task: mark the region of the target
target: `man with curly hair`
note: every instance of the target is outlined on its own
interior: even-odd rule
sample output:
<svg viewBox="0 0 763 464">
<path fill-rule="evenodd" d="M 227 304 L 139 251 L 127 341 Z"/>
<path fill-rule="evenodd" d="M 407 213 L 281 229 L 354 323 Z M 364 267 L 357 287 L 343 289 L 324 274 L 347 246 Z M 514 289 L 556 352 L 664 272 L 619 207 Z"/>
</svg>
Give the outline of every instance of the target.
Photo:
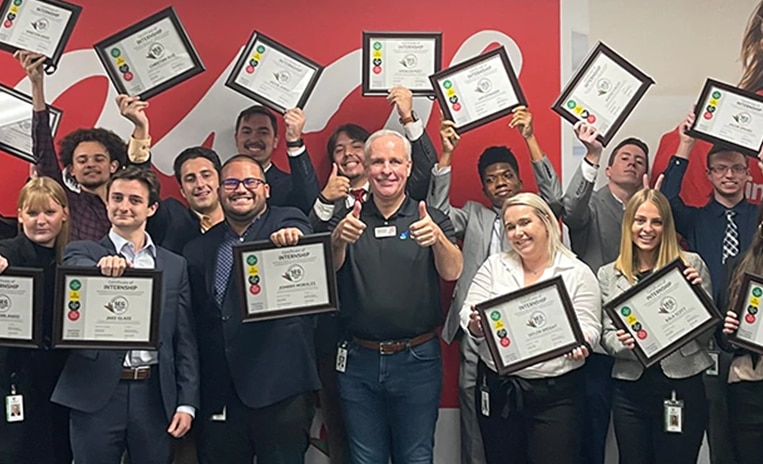
<svg viewBox="0 0 763 464">
<path fill-rule="evenodd" d="M 84 128 L 78 129 L 65 136 L 59 143 L 60 160 L 65 169 L 62 174 L 56 155 L 49 119 L 49 114 L 44 95 L 43 75 L 41 67 L 45 57 L 31 52 L 19 51 L 14 55 L 25 70 L 31 82 L 33 102 L 32 140 L 37 175 L 51 177 L 64 186 L 68 197 L 72 219 L 70 232 L 72 240 L 98 240 L 108 233 L 110 226 L 106 211 L 106 185 L 112 174 L 128 162 L 128 144 L 114 132 L 101 128 Z M 129 118 L 135 126 L 129 149 L 129 161 L 136 164 L 148 162 L 150 141 L 147 118 Z M 147 103 L 137 102 L 132 109 L 137 116 L 141 115 Z M 120 96 L 120 106 L 127 97 Z"/>
</svg>

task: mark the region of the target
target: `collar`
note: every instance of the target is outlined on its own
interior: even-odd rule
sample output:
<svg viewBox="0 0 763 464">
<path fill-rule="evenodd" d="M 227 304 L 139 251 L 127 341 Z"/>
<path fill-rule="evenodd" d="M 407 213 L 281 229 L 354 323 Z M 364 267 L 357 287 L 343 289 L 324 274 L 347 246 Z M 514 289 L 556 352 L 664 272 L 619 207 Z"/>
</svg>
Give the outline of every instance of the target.
<svg viewBox="0 0 763 464">
<path fill-rule="evenodd" d="M 263 173 L 267 173 L 273 165 L 273 164 L 270 160 L 267 165 L 263 169 Z"/>
<path fill-rule="evenodd" d="M 121 236 L 116 233 L 112 227 L 109 232 L 108 236 L 114 245 L 117 253 L 121 254 L 124 247 L 128 245 L 134 245 L 130 242 Z M 144 246 L 142 250 L 147 250 L 155 260 L 156 258 L 156 247 L 153 242 L 150 236 L 147 232 L 144 232 L 145 238 L 145 242 Z M 136 254 L 139 252 L 138 250 Z"/>
<path fill-rule="evenodd" d="M 726 211 L 731 210 L 738 213 L 742 207 L 747 204 L 746 197 L 744 197 L 736 204 L 732 207 L 728 208 L 722 205 L 712 196 L 706 207 L 710 213 L 719 217 L 725 216 Z"/>
<path fill-rule="evenodd" d="M 550 268 L 552 275 L 556 275 L 563 271 L 569 270 L 575 267 L 576 259 L 559 250 L 553 260 Z M 521 257 L 514 251 L 510 250 L 501 253 L 501 262 L 512 275 L 519 275 L 519 271 L 523 273 Z"/>
<path fill-rule="evenodd" d="M 418 203 L 414 201 L 406 194 L 404 199 L 398 210 L 391 214 L 387 219 L 382 216 L 373 200 L 373 196 L 369 194 L 368 200 L 363 204 L 363 210 L 368 209 L 373 214 L 384 220 L 392 220 L 399 216 L 405 217 L 408 216 L 414 216 L 418 215 Z"/>
<path fill-rule="evenodd" d="M 268 214 L 271 208 L 269 206 L 265 211 L 251 221 L 247 226 L 243 233 L 244 234 L 239 235 L 231 228 L 227 220 L 221 221 L 224 225 L 225 231 L 225 235 L 231 238 L 240 239 L 247 236 L 247 235 L 253 226 Z"/>
<path fill-rule="evenodd" d="M 210 221 L 212 221 L 210 216 L 201 213 L 191 208 L 189 208 L 192 212 L 199 220 L 199 227 L 203 234 L 215 225 Z"/>
</svg>

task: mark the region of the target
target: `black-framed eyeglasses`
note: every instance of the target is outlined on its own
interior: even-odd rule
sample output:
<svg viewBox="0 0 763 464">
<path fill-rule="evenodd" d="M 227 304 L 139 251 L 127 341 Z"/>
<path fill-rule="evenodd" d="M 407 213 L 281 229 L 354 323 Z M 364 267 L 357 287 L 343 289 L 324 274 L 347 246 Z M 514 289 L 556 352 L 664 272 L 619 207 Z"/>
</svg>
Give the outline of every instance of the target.
<svg viewBox="0 0 763 464">
<path fill-rule="evenodd" d="M 246 189 L 251 190 L 255 190 L 261 186 L 266 184 L 266 181 L 258 178 L 249 177 L 244 179 L 228 178 L 223 180 L 221 184 L 223 188 L 227 191 L 235 191 L 241 183 Z"/>
</svg>

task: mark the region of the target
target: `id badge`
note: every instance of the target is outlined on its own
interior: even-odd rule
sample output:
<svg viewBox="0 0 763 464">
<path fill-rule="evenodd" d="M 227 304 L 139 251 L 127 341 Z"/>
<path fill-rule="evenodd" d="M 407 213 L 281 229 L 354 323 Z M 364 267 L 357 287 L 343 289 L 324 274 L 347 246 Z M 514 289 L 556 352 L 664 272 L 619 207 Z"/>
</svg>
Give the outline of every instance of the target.
<svg viewBox="0 0 763 464">
<path fill-rule="evenodd" d="M 24 420 L 24 411 L 23 396 L 16 393 L 16 389 L 12 386 L 10 395 L 6 396 L 5 400 L 6 412 L 6 421 L 10 423 L 16 422 L 20 422 Z"/>
<path fill-rule="evenodd" d="M 683 433 L 683 421 L 684 417 L 683 415 L 684 401 L 675 399 L 677 398 L 674 390 L 672 393 L 671 399 L 664 400 L 664 424 L 665 432 L 670 433 Z"/>
<path fill-rule="evenodd" d="M 704 373 L 708 376 L 715 377 L 719 376 L 719 352 L 715 351 L 709 351 L 708 353 L 713 363 Z"/>
<path fill-rule="evenodd" d="M 395 237 L 397 234 L 396 230 L 396 226 L 392 225 L 393 226 L 379 227 L 375 227 L 374 234 L 375 238 L 384 238 Z"/>
<path fill-rule="evenodd" d="M 489 389 L 486 383 L 486 379 L 487 378 L 483 377 L 483 381 L 480 390 L 480 398 L 481 412 L 483 416 L 488 417 L 490 416 L 490 394 Z"/>
<path fill-rule="evenodd" d="M 343 342 L 337 349 L 337 352 L 335 368 L 337 372 L 344 373 L 346 370 L 348 353 L 347 346 L 347 342 Z"/>
<path fill-rule="evenodd" d="M 213 414 L 211 417 L 211 421 L 216 422 L 226 422 L 227 418 L 227 408 L 228 407 L 224 406 L 221 412 L 217 414 Z"/>
</svg>

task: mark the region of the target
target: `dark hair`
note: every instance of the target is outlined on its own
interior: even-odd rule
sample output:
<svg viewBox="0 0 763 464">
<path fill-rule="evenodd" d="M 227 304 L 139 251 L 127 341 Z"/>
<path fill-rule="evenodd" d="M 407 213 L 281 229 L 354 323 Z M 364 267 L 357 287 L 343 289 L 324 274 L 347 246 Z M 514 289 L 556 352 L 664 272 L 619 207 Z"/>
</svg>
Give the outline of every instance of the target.
<svg viewBox="0 0 763 464">
<path fill-rule="evenodd" d="M 173 163 L 173 167 L 174 175 L 178 183 L 181 183 L 181 172 L 183 164 L 191 159 L 202 158 L 206 159 L 212 163 L 217 174 L 220 175 L 221 167 L 221 160 L 217 153 L 213 150 L 200 146 L 191 147 L 184 150 L 176 157 Z"/>
<path fill-rule="evenodd" d="M 371 133 L 364 128 L 356 124 L 349 123 L 340 126 L 333 131 L 327 142 L 327 154 L 331 163 L 333 160 L 333 154 L 338 138 L 341 133 L 345 133 L 351 140 L 358 141 L 365 143 Z"/>
<path fill-rule="evenodd" d="M 64 138 L 59 141 L 59 154 L 61 162 L 65 166 L 72 166 L 74 151 L 79 144 L 85 142 L 96 142 L 100 143 L 104 146 L 111 161 L 117 161 L 120 167 L 126 164 L 127 156 L 127 143 L 115 133 L 109 130 L 100 128 L 91 128 L 87 129 L 81 128 L 67 134 Z"/>
<path fill-rule="evenodd" d="M 515 156 L 507 146 L 494 146 L 486 149 L 481 155 L 478 161 L 478 169 L 481 181 L 484 183 L 485 171 L 491 165 L 498 163 L 508 163 L 513 169 L 517 177 L 519 177 L 519 169 L 517 160 Z"/>
<path fill-rule="evenodd" d="M 737 149 L 728 145 L 720 143 L 715 143 L 710 149 L 707 154 L 706 160 L 706 164 L 709 169 L 711 159 L 714 155 L 722 152 L 726 152 L 737 153 L 744 157 L 744 154 L 740 153 Z M 747 163 L 747 160 L 745 156 L 745 163 Z"/>
<path fill-rule="evenodd" d="M 608 162 L 608 166 L 612 166 L 615 160 L 616 156 L 620 149 L 627 145 L 634 145 L 640 148 L 645 153 L 646 157 L 645 161 L 647 170 L 648 172 L 649 166 L 649 149 L 646 143 L 640 139 L 634 137 L 630 137 L 623 140 L 615 146 L 610 155 Z"/>
<path fill-rule="evenodd" d="M 248 119 L 252 116 L 260 114 L 268 117 L 271 123 L 274 135 L 277 135 L 277 120 L 275 115 L 269 110 L 263 106 L 259 105 L 254 105 L 240 112 L 237 118 L 235 128 L 235 132 L 238 132 L 240 126 L 242 121 Z"/>
<path fill-rule="evenodd" d="M 152 170 L 133 166 L 129 166 L 118 170 L 111 177 L 107 184 L 107 196 L 109 195 L 112 185 L 116 180 L 137 181 L 141 182 L 149 191 L 148 205 L 150 206 L 160 201 L 160 183 L 157 175 Z"/>
<path fill-rule="evenodd" d="M 256 160 L 248 155 L 241 154 L 237 154 L 225 161 L 220 170 L 220 176 L 222 177 L 222 172 L 226 167 L 234 162 L 243 161 L 249 162 L 253 164 L 258 166 L 262 173 L 263 177 L 265 177 L 265 173 L 260 162 Z M 222 178 L 221 182 L 222 184 Z"/>
<path fill-rule="evenodd" d="M 620 149 L 627 145 L 634 145 L 638 147 L 643 151 L 646 156 L 646 170 L 649 171 L 649 146 L 642 140 L 635 137 L 629 137 L 619 143 L 618 143 L 609 155 L 609 161 L 607 161 L 607 166 L 611 166 L 615 162 L 615 158 Z"/>
</svg>

